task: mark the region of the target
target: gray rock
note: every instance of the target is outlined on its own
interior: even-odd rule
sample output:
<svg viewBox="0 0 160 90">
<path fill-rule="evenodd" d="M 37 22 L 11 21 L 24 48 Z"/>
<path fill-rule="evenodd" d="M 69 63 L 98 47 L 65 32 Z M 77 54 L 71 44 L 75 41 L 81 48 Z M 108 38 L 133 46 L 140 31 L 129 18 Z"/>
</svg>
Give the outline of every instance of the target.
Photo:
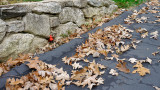
<svg viewBox="0 0 160 90">
<path fill-rule="evenodd" d="M 88 0 L 88 4 L 95 7 L 99 7 L 102 6 L 102 2 L 99 0 Z"/>
<path fill-rule="evenodd" d="M 0 18 L 4 19 L 8 19 L 12 18 L 21 17 L 25 16 L 27 13 L 31 12 L 33 8 L 38 4 L 33 2 L 31 3 L 32 2 L 27 2 L 25 3 L 20 3 L 9 5 L 0 6 L 0 10 L 1 14 L 0 12 Z"/>
<path fill-rule="evenodd" d="M 24 31 L 24 22 L 22 21 L 9 21 L 11 22 L 7 22 L 7 32 L 19 32 Z"/>
<path fill-rule="evenodd" d="M 2 40 L 5 35 L 6 31 L 6 23 L 2 20 L 0 18 L 0 42 Z"/>
<path fill-rule="evenodd" d="M 32 10 L 34 11 L 42 13 L 46 13 L 57 14 L 61 12 L 61 5 L 59 3 L 53 2 L 45 2 L 41 3 L 38 3 L 37 6 Z"/>
<path fill-rule="evenodd" d="M 94 7 L 98 7 L 105 6 L 107 7 L 112 4 L 115 4 L 115 2 L 111 0 L 88 0 L 88 4 Z"/>
<path fill-rule="evenodd" d="M 5 60 L 9 58 L 9 57 L 16 58 L 18 54 L 22 53 L 26 53 L 35 51 L 35 49 L 41 46 L 44 46 L 47 42 L 47 40 L 40 38 L 33 36 L 35 35 L 29 34 L 13 34 L 8 37 L 6 37 L 0 45 L 0 60 Z"/>
<path fill-rule="evenodd" d="M 56 39 L 62 38 L 61 37 L 62 34 L 67 34 L 68 30 L 69 31 L 73 33 L 77 30 L 75 29 L 79 29 L 77 25 L 71 22 L 69 22 L 65 24 L 60 24 L 58 27 L 53 30 L 53 33 L 57 34 L 56 35 Z"/>
<path fill-rule="evenodd" d="M 59 17 L 50 17 L 50 25 L 51 27 L 55 27 L 59 25 L 60 23 L 59 19 L 57 18 Z"/>
<path fill-rule="evenodd" d="M 88 18 L 92 17 L 99 14 L 100 10 L 99 8 L 92 7 L 88 7 L 84 9 L 83 10 L 84 16 Z"/>
<path fill-rule="evenodd" d="M 70 21 L 75 23 L 79 26 L 80 26 L 85 22 L 84 15 L 82 11 L 80 9 L 76 8 L 65 7 L 60 14 L 59 17 L 60 22 L 63 23 L 70 22 Z"/>
<path fill-rule="evenodd" d="M 70 6 L 74 7 L 83 8 L 87 6 L 87 0 L 66 0 L 68 1 L 64 1 L 66 2 L 65 6 Z"/>
<path fill-rule="evenodd" d="M 110 14 L 115 10 L 119 7 L 118 6 L 113 4 L 109 6 L 108 10 L 108 14 Z"/>
<path fill-rule="evenodd" d="M 23 18 L 25 25 L 25 30 L 23 31 L 31 33 L 35 35 L 43 36 L 44 37 L 48 37 L 50 34 L 50 25 L 49 16 L 45 15 L 40 15 L 29 13 Z"/>
</svg>

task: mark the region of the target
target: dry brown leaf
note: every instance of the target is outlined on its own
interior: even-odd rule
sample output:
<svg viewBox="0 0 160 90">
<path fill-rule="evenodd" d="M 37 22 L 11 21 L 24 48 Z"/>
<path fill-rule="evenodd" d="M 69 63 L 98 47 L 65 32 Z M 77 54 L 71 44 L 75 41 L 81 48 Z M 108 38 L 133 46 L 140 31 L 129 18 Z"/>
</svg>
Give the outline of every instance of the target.
<svg viewBox="0 0 160 90">
<path fill-rule="evenodd" d="M 129 50 L 130 46 L 128 45 L 123 45 L 125 46 L 121 46 L 121 48 L 120 48 L 122 52 L 124 52 L 128 50 Z"/>
<path fill-rule="evenodd" d="M 146 38 L 148 36 L 148 32 L 144 32 L 146 33 L 141 34 L 141 38 Z"/>
<path fill-rule="evenodd" d="M 97 65 L 94 59 L 92 63 L 91 61 L 88 67 L 89 68 L 93 70 L 94 74 L 100 75 L 100 72 L 98 64 Z"/>
<path fill-rule="evenodd" d="M 130 71 L 126 66 L 126 62 L 120 61 L 119 62 L 116 66 L 116 68 L 117 68 L 121 71 L 126 73 L 130 73 Z"/>
<path fill-rule="evenodd" d="M 152 55 L 155 56 L 160 53 L 158 52 L 160 51 L 155 51 L 157 52 L 153 52 Z"/>
<path fill-rule="evenodd" d="M 143 66 L 141 63 L 142 62 L 137 62 L 137 64 L 132 67 L 136 67 L 138 68 L 131 73 L 137 73 L 135 72 L 139 73 L 140 76 L 143 76 L 147 74 L 147 73 L 150 74 L 150 70 L 144 67 Z"/>
</svg>

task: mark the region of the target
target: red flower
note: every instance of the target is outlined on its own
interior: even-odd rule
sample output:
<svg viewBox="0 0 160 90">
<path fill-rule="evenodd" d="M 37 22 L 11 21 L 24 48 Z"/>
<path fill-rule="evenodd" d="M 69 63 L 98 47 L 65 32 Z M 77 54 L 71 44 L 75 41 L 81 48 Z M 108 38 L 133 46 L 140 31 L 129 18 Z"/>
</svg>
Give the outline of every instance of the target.
<svg viewBox="0 0 160 90">
<path fill-rule="evenodd" d="M 49 38 L 49 42 L 52 42 L 54 40 L 52 35 L 50 35 Z"/>
</svg>

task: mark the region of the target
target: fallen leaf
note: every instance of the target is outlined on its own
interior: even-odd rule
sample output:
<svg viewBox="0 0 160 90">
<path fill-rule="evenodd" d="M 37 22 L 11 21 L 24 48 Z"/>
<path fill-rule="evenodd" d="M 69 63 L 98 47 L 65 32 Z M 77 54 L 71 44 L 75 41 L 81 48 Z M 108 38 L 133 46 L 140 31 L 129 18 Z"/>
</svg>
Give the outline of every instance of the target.
<svg viewBox="0 0 160 90">
<path fill-rule="evenodd" d="M 150 74 L 150 70 L 144 67 L 143 66 L 141 63 L 142 62 L 137 62 L 137 64 L 132 67 L 136 67 L 138 68 L 131 73 L 137 73 L 135 72 L 139 73 L 140 76 L 143 76 L 147 74 L 147 73 Z"/>
<path fill-rule="evenodd" d="M 82 66 L 78 63 L 75 62 L 72 64 L 73 68 L 74 69 L 78 69 L 84 67 Z"/>
<path fill-rule="evenodd" d="M 151 65 L 152 61 L 151 59 L 147 57 L 146 62 L 150 63 Z"/>
<path fill-rule="evenodd" d="M 114 76 L 114 75 L 117 76 L 118 76 L 118 73 L 115 71 L 117 70 L 111 69 L 109 73 L 110 74 Z"/>
<path fill-rule="evenodd" d="M 153 52 L 152 55 L 155 56 L 160 53 L 158 52 L 160 51 L 155 51 L 157 52 Z"/>
<path fill-rule="evenodd" d="M 136 63 L 137 61 L 137 59 L 133 58 L 131 58 L 127 61 L 130 61 L 132 63 Z"/>
<path fill-rule="evenodd" d="M 159 35 L 158 36 L 158 31 L 153 31 L 155 32 L 152 32 L 149 34 L 153 36 L 149 37 L 155 39 L 157 40 L 157 39 Z"/>
<path fill-rule="evenodd" d="M 118 61 L 118 65 L 117 63 L 116 68 L 117 68 L 121 71 L 127 73 L 131 72 L 130 71 L 126 66 L 126 62 L 120 61 Z"/>
<path fill-rule="evenodd" d="M 152 86 L 157 90 L 160 90 L 160 88 L 156 86 Z"/>
</svg>

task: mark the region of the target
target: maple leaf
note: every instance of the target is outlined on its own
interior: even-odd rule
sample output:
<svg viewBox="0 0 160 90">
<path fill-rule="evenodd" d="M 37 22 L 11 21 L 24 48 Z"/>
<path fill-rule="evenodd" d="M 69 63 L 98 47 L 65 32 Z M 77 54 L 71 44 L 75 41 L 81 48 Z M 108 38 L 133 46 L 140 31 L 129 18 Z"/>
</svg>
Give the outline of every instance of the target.
<svg viewBox="0 0 160 90">
<path fill-rule="evenodd" d="M 117 70 L 111 69 L 109 73 L 110 74 L 114 76 L 114 75 L 117 76 L 118 76 L 118 73 L 115 71 Z"/>
<path fill-rule="evenodd" d="M 147 74 L 148 72 L 150 75 L 150 70 L 144 67 L 143 66 L 141 63 L 142 62 L 137 62 L 137 64 L 132 67 L 136 67 L 138 68 L 131 73 L 137 73 L 135 72 L 139 73 L 140 76 L 143 76 Z"/>
<path fill-rule="evenodd" d="M 117 68 L 121 71 L 127 73 L 131 72 L 130 71 L 126 66 L 126 62 L 121 61 L 117 61 L 120 62 L 116 65 L 116 69 Z"/>
</svg>

